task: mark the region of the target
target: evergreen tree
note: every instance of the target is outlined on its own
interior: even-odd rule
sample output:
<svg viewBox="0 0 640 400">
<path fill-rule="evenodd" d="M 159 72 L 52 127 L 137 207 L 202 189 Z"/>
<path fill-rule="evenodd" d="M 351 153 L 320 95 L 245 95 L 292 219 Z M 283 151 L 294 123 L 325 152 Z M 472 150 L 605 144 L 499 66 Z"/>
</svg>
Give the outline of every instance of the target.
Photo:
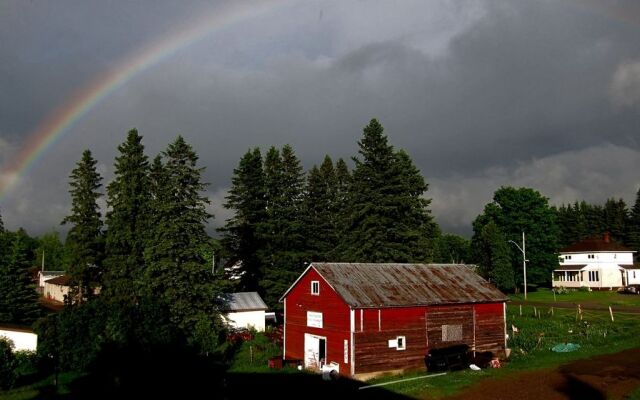
<svg viewBox="0 0 640 400">
<path fill-rule="evenodd" d="M 627 227 L 626 242 L 629 247 L 638 253 L 635 253 L 636 261 L 640 260 L 640 193 L 640 188 L 637 193 L 635 203 L 633 207 L 630 212 Z"/>
<path fill-rule="evenodd" d="M 354 158 L 355 163 L 344 225 L 344 233 L 339 249 L 343 259 L 355 262 L 421 262 L 430 261 L 433 256 L 432 243 L 436 235 L 437 227 L 431 217 L 428 209 L 429 201 L 422 197 L 428 186 L 405 152 L 395 152 L 378 121 L 374 119 L 364 128 L 362 140 L 358 142 L 362 159 Z"/>
<path fill-rule="evenodd" d="M 164 152 L 165 164 L 159 171 L 160 162 L 153 161 L 151 177 L 159 176 L 163 179 L 157 181 L 152 206 L 154 219 L 151 230 L 151 240 L 145 252 L 146 274 L 145 280 L 152 295 L 168 308 L 171 320 L 186 336 L 193 343 L 203 348 L 202 332 L 206 331 L 214 337 L 217 333 L 219 318 L 216 303 L 219 294 L 212 276 L 209 262 L 204 259 L 202 249 L 210 242 L 205 230 L 205 224 L 211 216 L 206 210 L 209 200 L 201 194 L 207 185 L 201 181 L 202 168 L 197 167 L 198 156 L 180 135 Z"/>
<path fill-rule="evenodd" d="M 32 282 L 29 270 L 32 264 L 33 242 L 22 228 L 14 234 L 3 232 L 2 235 L 8 236 L 9 240 L 5 244 L 9 244 L 10 256 L 5 264 L 0 267 L 0 322 L 7 322 L 21 324 L 30 324 L 38 318 L 40 313 L 38 302 L 38 295 Z"/>
<path fill-rule="evenodd" d="M 548 206 L 548 200 L 535 190 L 527 188 L 502 187 L 494 193 L 493 201 L 485 206 L 483 213 L 479 215 L 473 223 L 474 235 L 472 241 L 475 255 L 477 253 L 483 228 L 489 223 L 493 221 L 504 235 L 506 240 L 512 240 L 517 243 L 521 241 L 523 231 L 526 235 L 526 253 L 528 261 L 527 278 L 528 283 L 538 285 L 550 282 L 551 271 L 557 267 L 558 263 L 557 249 L 559 232 L 556 222 L 556 213 Z M 512 245 L 511 250 L 511 264 L 515 274 L 516 282 L 519 286 L 523 282 L 522 265 L 522 253 Z"/>
<path fill-rule="evenodd" d="M 610 233 L 612 238 L 616 241 L 622 243 L 624 242 L 626 234 L 626 225 L 628 217 L 628 210 L 625 202 L 621 199 L 617 200 L 610 198 L 605 203 L 602 214 L 603 220 L 604 230 Z"/>
<path fill-rule="evenodd" d="M 475 247 L 476 256 L 480 269 L 481 274 L 500 289 L 507 291 L 513 290 L 515 286 L 514 271 L 511 265 L 510 252 L 506 238 L 494 221 L 488 221 L 490 222 L 483 226 Z"/>
<path fill-rule="evenodd" d="M 68 233 L 66 244 L 68 245 L 70 262 L 68 272 L 71 277 L 70 301 L 74 303 L 84 301 L 92 295 L 91 285 L 99 279 L 99 267 L 103 254 L 102 220 L 97 201 L 100 196 L 101 178 L 96 169 L 96 161 L 89 150 L 85 150 L 80 161 L 70 175 L 70 192 L 72 200 L 71 214 L 63 219 L 63 224 L 72 224 Z"/>
<path fill-rule="evenodd" d="M 338 242 L 338 216 L 339 212 L 338 203 L 338 186 L 336 174 L 331 158 L 327 155 L 319 169 L 316 165 L 309 171 L 305 195 L 305 217 L 308 230 L 307 238 L 309 251 L 309 261 L 330 261 L 330 256 Z"/>
<path fill-rule="evenodd" d="M 144 152 L 141 135 L 134 129 L 129 131 L 125 142 L 118 147 L 120 154 L 115 161 L 115 177 L 107 188 L 108 197 L 107 202 L 110 209 L 106 216 L 106 224 L 108 228 L 106 234 L 106 256 L 105 261 L 106 273 L 104 281 L 104 297 L 114 300 L 133 303 L 137 302 L 138 292 L 136 285 L 141 284 L 144 267 L 145 236 L 149 227 L 147 211 L 150 200 L 149 183 L 149 166 L 148 159 Z"/>
<path fill-rule="evenodd" d="M 226 221 L 225 227 L 220 230 L 223 234 L 222 243 L 226 253 L 230 256 L 232 260 L 242 262 L 240 290 L 249 291 L 256 291 L 259 287 L 259 283 L 262 278 L 260 268 L 261 264 L 258 256 L 263 246 L 263 242 L 257 231 L 258 227 L 264 222 L 266 217 L 265 178 L 262 165 L 262 156 L 259 148 L 247 152 L 241 159 L 237 168 L 233 170 L 232 185 L 223 207 L 234 211 L 234 216 Z"/>
<path fill-rule="evenodd" d="M 267 153 L 264 165 L 266 193 L 266 201 L 267 215 L 265 220 L 259 227 L 260 236 L 264 241 L 264 247 L 260 253 L 261 262 L 263 270 L 263 277 L 260 286 L 266 302 L 273 307 L 279 307 L 278 299 L 302 271 L 306 257 L 306 247 L 304 225 L 302 217 L 304 177 L 302 167 L 291 146 L 285 145 L 280 152 L 272 146 Z"/>
</svg>

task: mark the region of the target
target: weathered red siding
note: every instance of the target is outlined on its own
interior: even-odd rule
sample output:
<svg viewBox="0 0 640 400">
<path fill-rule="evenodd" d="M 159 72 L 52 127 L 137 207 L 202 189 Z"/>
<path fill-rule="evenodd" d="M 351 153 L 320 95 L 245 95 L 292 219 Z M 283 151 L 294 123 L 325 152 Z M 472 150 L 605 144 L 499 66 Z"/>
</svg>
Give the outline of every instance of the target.
<svg viewBox="0 0 640 400">
<path fill-rule="evenodd" d="M 344 375 L 350 375 L 351 356 L 350 351 L 351 347 L 350 328 L 350 309 L 312 267 L 297 283 L 295 287 L 288 293 L 285 299 L 286 312 L 285 319 L 285 344 L 284 355 L 286 359 L 304 359 L 304 347 L 305 333 L 326 337 L 326 345 L 327 349 L 326 360 L 327 364 L 333 361 L 340 364 L 340 373 Z M 307 327 L 307 311 L 321 312 L 323 316 L 323 328 Z M 320 281 L 320 296 L 311 294 L 311 281 Z M 344 364 L 344 340 L 348 340 L 348 363 Z"/>
<path fill-rule="evenodd" d="M 353 310 L 354 322 L 353 329 L 355 364 L 354 373 L 358 374 L 398 369 L 424 368 L 424 357 L 430 349 L 464 343 L 479 351 L 492 351 L 500 354 L 504 349 L 504 307 L 502 302 L 481 304 L 450 305 L 357 309 Z M 304 359 L 304 347 L 305 333 L 326 337 L 327 345 L 326 363 L 333 361 L 340 364 L 340 374 L 350 375 L 352 359 L 351 348 L 351 309 L 314 269 L 310 268 L 287 294 L 285 300 L 285 359 Z M 442 325 L 461 326 L 461 341 L 443 341 Z M 321 312 L 323 316 L 323 328 L 307 327 L 307 311 Z M 395 340 L 399 335 L 406 338 L 406 350 L 399 350 L 389 346 L 389 340 Z M 311 281 L 320 281 L 320 296 L 311 295 Z M 344 362 L 344 340 L 348 341 L 348 363 Z"/>
</svg>

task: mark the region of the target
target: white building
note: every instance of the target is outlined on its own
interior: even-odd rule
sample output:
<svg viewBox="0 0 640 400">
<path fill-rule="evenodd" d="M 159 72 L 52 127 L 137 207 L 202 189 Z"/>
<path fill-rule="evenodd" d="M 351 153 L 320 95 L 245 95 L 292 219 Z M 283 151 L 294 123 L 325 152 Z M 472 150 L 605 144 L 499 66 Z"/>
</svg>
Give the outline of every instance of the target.
<svg viewBox="0 0 640 400">
<path fill-rule="evenodd" d="M 560 250 L 560 267 L 553 271 L 553 287 L 577 288 L 588 287 L 595 290 L 612 289 L 619 288 L 631 284 L 640 284 L 640 266 L 634 265 L 633 258 L 634 251 L 622 245 L 611 240 L 607 232 L 602 238 L 593 238 L 584 240 Z"/>
<path fill-rule="evenodd" d="M 265 331 L 265 313 L 268 308 L 257 292 L 240 292 L 228 294 L 226 299 L 228 311 L 226 315 L 227 322 L 231 327 L 238 328 L 252 328 L 258 331 Z"/>
<path fill-rule="evenodd" d="M 10 340 L 14 346 L 13 351 L 30 351 L 35 352 L 37 349 L 37 340 L 38 336 L 32 330 L 28 329 L 12 327 L 0 326 L 0 336 Z"/>
</svg>

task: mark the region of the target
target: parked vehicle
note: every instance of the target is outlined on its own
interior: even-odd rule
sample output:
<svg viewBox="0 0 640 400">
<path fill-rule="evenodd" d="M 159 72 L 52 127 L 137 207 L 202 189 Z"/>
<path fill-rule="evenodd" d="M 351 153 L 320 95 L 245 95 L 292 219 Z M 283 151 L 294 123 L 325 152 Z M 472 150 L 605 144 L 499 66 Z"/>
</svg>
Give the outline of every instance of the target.
<svg viewBox="0 0 640 400">
<path fill-rule="evenodd" d="M 631 284 L 633 285 L 628 285 L 624 287 L 623 288 L 620 292 L 626 294 L 631 294 L 640 295 L 640 284 Z"/>
</svg>

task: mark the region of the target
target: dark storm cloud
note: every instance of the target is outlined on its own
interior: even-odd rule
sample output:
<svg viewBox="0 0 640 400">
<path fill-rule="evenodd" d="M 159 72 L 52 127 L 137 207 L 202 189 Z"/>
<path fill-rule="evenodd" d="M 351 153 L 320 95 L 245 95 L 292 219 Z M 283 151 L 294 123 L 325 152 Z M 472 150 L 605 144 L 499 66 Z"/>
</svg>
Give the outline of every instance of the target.
<svg viewBox="0 0 640 400">
<path fill-rule="evenodd" d="M 361 130 L 372 116 L 380 119 L 395 146 L 407 149 L 430 183 L 434 213 L 446 231 L 469 233 L 470 223 L 500 185 L 525 185 L 535 187 L 557 204 L 582 199 L 601 203 L 609 194 L 631 200 L 640 182 L 630 171 L 640 161 L 637 134 L 640 123 L 640 45 L 637 25 L 628 13 L 625 19 L 604 3 L 574 2 L 416 2 L 396 6 L 387 2 L 293 2 L 256 19 L 240 23 L 184 49 L 171 58 L 134 78 L 79 121 L 4 201 L 2 215 L 9 226 L 23 225 L 41 231 L 57 224 L 68 207 L 67 176 L 83 148 L 90 147 L 100 161 L 107 182 L 111 177 L 111 165 L 116 147 L 131 126 L 140 129 L 152 157 L 180 132 L 193 144 L 206 168 L 217 226 L 230 214 L 221 207 L 232 170 L 241 156 L 249 147 L 292 144 L 307 168 L 327 155 L 347 158 L 356 153 Z M 77 10 L 74 18 L 93 16 L 83 23 L 54 18 L 42 34 L 61 31 L 75 38 L 60 38 L 47 50 L 43 38 L 29 39 L 34 47 L 24 51 L 17 39 L 26 29 L 27 22 L 18 23 L 18 33 L 7 36 L 16 13 L 0 22 L 0 36 L 15 39 L 0 43 L 0 51 L 16 61 L 0 68 L 11 73 L 1 97 L 0 133 L 9 147 L 34 124 L 31 114 L 41 115 L 76 87 L 74 80 L 86 80 L 158 34 L 209 7 L 204 3 L 178 9 L 170 3 L 160 5 L 147 15 L 141 3 L 116 10 L 113 3 L 102 3 L 95 11 Z M 43 73 L 45 55 L 50 62 L 53 75 Z M 91 46 L 103 46 L 108 57 L 91 50 Z M 54 10 L 37 12 L 41 21 Z M 103 18 L 109 23 L 97 24 L 95 18 Z M 93 24 L 86 37 L 79 34 Z"/>
</svg>

